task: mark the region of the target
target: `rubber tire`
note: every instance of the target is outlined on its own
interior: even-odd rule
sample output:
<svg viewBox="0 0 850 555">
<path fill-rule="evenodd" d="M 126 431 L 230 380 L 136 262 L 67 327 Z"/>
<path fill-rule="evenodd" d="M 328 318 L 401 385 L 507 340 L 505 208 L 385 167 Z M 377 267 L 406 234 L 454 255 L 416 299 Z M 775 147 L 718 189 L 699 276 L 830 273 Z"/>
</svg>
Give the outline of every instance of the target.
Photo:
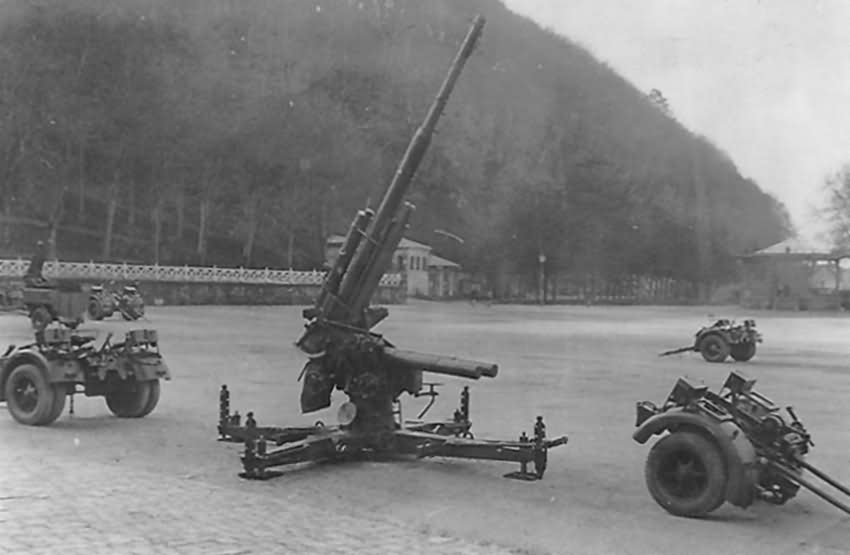
<svg viewBox="0 0 850 555">
<path fill-rule="evenodd" d="M 711 334 L 702 338 L 699 343 L 699 350 L 702 356 L 707 362 L 716 363 L 723 363 L 730 354 L 730 346 L 726 340 L 721 336 L 717 334 Z M 716 347 L 716 351 L 711 347 Z"/>
<path fill-rule="evenodd" d="M 746 362 L 753 358 L 756 352 L 756 344 L 748 341 L 731 346 L 730 354 L 735 361 L 742 362 Z"/>
<path fill-rule="evenodd" d="M 67 394 L 67 390 L 64 384 L 56 384 L 53 386 L 54 394 L 54 402 L 52 411 L 44 425 L 47 425 L 56 421 L 63 413 L 65 406 Z"/>
<path fill-rule="evenodd" d="M 13 369 L 7 378 L 4 388 L 7 408 L 14 419 L 23 425 L 39 426 L 48 424 L 54 420 L 50 418 L 54 414 L 55 400 L 55 389 L 50 385 L 41 369 L 31 364 L 21 364 Z M 36 406 L 31 411 L 27 411 L 20 407 L 14 394 L 15 382 L 22 378 L 29 379 L 35 387 L 37 396 Z"/>
<path fill-rule="evenodd" d="M 105 396 L 106 403 L 111 412 L 115 415 L 122 418 L 138 418 L 144 416 L 150 396 L 151 390 L 150 382 L 137 382 L 134 389 L 127 388 L 116 392 L 110 393 Z"/>
<path fill-rule="evenodd" d="M 148 401 L 139 417 L 144 417 L 151 413 L 157 405 L 160 398 L 160 383 L 158 379 L 144 383 L 149 384 L 149 396 Z"/>
<path fill-rule="evenodd" d="M 89 303 L 88 310 L 89 316 L 94 320 L 102 320 L 104 316 L 104 311 L 102 310 L 101 303 L 96 300 L 92 299 Z"/>
<path fill-rule="evenodd" d="M 669 513 L 677 516 L 697 518 L 702 517 L 715 510 L 724 503 L 728 478 L 724 458 L 719 448 L 709 439 L 697 433 L 691 432 L 675 432 L 659 440 L 651 449 L 645 465 L 645 478 L 647 486 L 654 500 Z M 697 494 L 685 497 L 675 494 L 660 478 L 665 468 L 671 463 L 671 458 L 683 455 L 693 458 L 704 471 L 706 482 Z"/>
<path fill-rule="evenodd" d="M 30 316 L 32 326 L 35 331 L 42 331 L 54 320 L 47 308 L 43 306 L 39 306 L 31 311 Z"/>
</svg>

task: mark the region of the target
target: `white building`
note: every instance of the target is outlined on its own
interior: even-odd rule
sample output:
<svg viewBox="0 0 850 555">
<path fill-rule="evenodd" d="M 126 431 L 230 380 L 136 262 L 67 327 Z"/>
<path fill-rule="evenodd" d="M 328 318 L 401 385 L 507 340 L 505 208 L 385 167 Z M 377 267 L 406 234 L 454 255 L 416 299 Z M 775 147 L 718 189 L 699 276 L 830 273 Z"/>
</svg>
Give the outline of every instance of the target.
<svg viewBox="0 0 850 555">
<path fill-rule="evenodd" d="M 413 296 L 435 298 L 450 298 L 459 295 L 459 282 L 460 266 L 453 262 L 432 254 L 432 248 L 428 245 L 404 238 L 403 237 L 393 256 L 392 272 L 405 272 L 407 287 L 407 294 Z M 326 242 L 325 257 L 329 266 L 333 265 L 344 242 L 345 237 L 340 235 L 331 235 Z"/>
</svg>

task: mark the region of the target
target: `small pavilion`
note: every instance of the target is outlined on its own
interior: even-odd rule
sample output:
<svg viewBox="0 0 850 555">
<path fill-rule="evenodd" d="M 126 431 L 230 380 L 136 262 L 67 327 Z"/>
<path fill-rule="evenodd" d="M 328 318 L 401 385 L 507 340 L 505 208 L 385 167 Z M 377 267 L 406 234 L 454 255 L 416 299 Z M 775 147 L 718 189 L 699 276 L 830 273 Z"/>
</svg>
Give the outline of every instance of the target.
<svg viewBox="0 0 850 555">
<path fill-rule="evenodd" d="M 748 308 L 799 310 L 841 309 L 843 293 L 850 291 L 850 283 L 843 279 L 841 263 L 843 259 L 850 259 L 850 252 L 821 248 L 797 238 L 792 238 L 739 258 L 743 285 L 739 304 Z"/>
</svg>

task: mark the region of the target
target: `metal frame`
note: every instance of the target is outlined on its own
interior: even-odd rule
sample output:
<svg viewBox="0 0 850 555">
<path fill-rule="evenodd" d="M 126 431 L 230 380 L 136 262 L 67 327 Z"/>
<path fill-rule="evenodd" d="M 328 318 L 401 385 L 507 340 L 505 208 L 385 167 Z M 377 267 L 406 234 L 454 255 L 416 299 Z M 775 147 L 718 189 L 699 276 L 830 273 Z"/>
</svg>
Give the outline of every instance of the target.
<svg viewBox="0 0 850 555">
<path fill-rule="evenodd" d="M 459 407 L 451 419 L 440 421 L 403 420 L 399 401 L 395 401 L 396 426 L 394 430 L 368 432 L 356 431 L 345 425 L 326 427 L 321 421 L 309 427 L 264 427 L 258 425 L 252 412 L 247 412 L 244 425 L 238 412 L 230 413 L 230 393 L 226 385 L 222 385 L 219 403 L 218 441 L 243 442 L 245 447 L 242 457 L 243 471 L 240 476 L 247 479 L 265 480 L 283 474 L 269 469 L 274 467 L 326 460 L 339 460 L 406 455 L 418 458 L 441 457 L 518 462 L 521 470 L 505 474 L 505 477 L 530 481 L 542 479 L 546 469 L 549 448 L 568 443 L 567 436 L 546 439 L 546 427 L 542 417 L 538 416 L 534 428 L 534 435 L 531 439 L 523 432 L 518 441 L 476 440 L 470 430 L 472 425 L 469 416 L 469 387 L 463 388 Z M 419 396 L 430 396 L 431 400 L 419 417 L 427 413 L 438 393 L 435 388 L 438 384 L 426 384 L 430 388 Z M 528 464 L 533 465 L 533 471 L 528 470 Z"/>
</svg>

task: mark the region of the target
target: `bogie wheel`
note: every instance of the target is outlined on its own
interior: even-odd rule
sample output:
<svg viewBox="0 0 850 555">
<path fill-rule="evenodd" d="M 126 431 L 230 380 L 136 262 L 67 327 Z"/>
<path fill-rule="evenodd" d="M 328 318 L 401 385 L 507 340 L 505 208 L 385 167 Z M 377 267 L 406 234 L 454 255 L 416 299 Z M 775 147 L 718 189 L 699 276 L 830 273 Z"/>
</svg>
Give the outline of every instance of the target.
<svg viewBox="0 0 850 555">
<path fill-rule="evenodd" d="M 117 416 L 123 418 L 138 418 L 146 415 L 152 388 L 149 382 L 136 382 L 127 384 L 120 390 L 106 394 L 106 403 L 111 412 Z"/>
<path fill-rule="evenodd" d="M 157 405 L 160 397 L 160 384 L 159 380 L 154 380 L 149 382 L 145 382 L 149 387 L 149 396 L 146 405 L 139 417 L 144 417 L 151 413 Z"/>
<path fill-rule="evenodd" d="M 675 432 L 659 440 L 650 450 L 645 467 L 645 479 L 651 495 L 660 506 L 673 515 L 688 517 L 703 517 L 724 503 L 727 483 L 727 473 L 723 457 L 718 447 L 710 440 L 697 433 L 689 432 Z"/>
<path fill-rule="evenodd" d="M 31 364 L 22 364 L 13 369 L 5 383 L 5 395 L 7 402 L 7 408 L 15 420 L 22 424 L 36 426 L 50 424 L 56 418 L 51 418 L 55 411 L 55 389 L 50 385 L 41 369 Z"/>
<path fill-rule="evenodd" d="M 53 320 L 52 316 L 47 308 L 43 306 L 38 306 L 31 311 L 30 316 L 32 326 L 35 331 L 43 331 Z"/>
<path fill-rule="evenodd" d="M 753 358 L 756 352 L 756 344 L 752 342 L 748 341 L 732 345 L 731 350 L 731 355 L 734 360 L 740 362 L 746 362 Z"/>
<path fill-rule="evenodd" d="M 728 343 L 722 336 L 716 334 L 712 334 L 706 336 L 700 340 L 699 346 L 699 350 L 702 356 L 707 362 L 720 363 L 726 360 L 730 353 L 730 347 Z"/>
<path fill-rule="evenodd" d="M 95 320 L 102 320 L 104 316 L 104 311 L 101 306 L 101 303 L 96 300 L 92 299 L 89 303 L 88 310 L 90 317 Z"/>
<path fill-rule="evenodd" d="M 64 411 L 67 394 L 67 390 L 64 384 L 53 384 L 54 400 L 52 411 L 47 420 L 44 424 L 50 424 L 59 418 Z"/>
</svg>

